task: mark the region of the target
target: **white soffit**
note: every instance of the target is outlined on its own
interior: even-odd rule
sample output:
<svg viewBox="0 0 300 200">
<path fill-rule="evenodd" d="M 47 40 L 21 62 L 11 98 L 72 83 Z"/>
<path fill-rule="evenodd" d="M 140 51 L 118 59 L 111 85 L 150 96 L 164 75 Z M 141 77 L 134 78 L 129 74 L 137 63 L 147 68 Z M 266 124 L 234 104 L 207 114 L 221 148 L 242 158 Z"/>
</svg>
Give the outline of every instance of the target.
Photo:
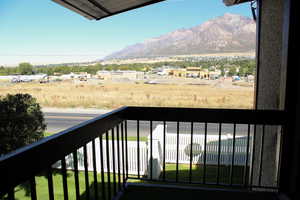
<svg viewBox="0 0 300 200">
<path fill-rule="evenodd" d="M 97 20 L 117 14 L 141 7 L 160 2 L 165 0 L 51 0 L 79 14 L 89 19 L 93 20 Z"/>
</svg>

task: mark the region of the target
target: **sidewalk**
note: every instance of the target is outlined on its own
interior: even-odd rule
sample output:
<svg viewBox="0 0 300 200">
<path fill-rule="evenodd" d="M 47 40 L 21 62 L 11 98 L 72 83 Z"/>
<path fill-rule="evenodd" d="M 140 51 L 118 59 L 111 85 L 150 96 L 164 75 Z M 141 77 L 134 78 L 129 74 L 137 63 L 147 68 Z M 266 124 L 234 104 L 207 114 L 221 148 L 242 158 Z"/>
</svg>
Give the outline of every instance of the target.
<svg viewBox="0 0 300 200">
<path fill-rule="evenodd" d="M 56 113 L 72 113 L 89 114 L 101 114 L 106 113 L 112 111 L 112 110 L 105 109 L 101 109 L 85 108 L 63 108 L 47 107 L 43 107 L 42 109 L 43 113 L 49 112 Z"/>
</svg>

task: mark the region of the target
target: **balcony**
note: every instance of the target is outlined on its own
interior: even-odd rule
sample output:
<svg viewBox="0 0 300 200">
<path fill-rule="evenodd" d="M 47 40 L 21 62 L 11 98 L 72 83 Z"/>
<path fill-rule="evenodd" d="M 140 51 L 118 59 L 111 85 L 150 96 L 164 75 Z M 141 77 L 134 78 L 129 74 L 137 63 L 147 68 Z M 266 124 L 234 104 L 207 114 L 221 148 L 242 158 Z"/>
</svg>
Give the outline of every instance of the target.
<svg viewBox="0 0 300 200">
<path fill-rule="evenodd" d="M 183 108 L 124 107 L 116 110 L 44 139 L 4 156 L 0 160 L 0 197 L 4 195 L 8 199 L 21 199 L 20 195 L 21 191 L 19 184 L 27 184 L 27 197 L 33 199 L 152 199 L 181 198 L 190 199 L 194 198 L 215 199 L 220 198 L 243 199 L 277 199 L 280 191 L 280 174 L 282 151 L 280 146 L 287 120 L 286 111 L 264 110 L 195 109 Z M 277 135 L 278 144 L 278 152 L 268 152 L 268 135 Z"/>
</svg>

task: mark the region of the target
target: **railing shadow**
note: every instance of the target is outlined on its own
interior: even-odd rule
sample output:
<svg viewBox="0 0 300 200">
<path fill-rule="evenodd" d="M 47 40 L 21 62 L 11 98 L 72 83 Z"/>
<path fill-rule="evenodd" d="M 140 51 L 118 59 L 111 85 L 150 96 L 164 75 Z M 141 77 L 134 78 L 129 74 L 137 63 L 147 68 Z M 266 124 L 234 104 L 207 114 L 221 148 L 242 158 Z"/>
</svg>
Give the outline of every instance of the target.
<svg viewBox="0 0 300 200">
<path fill-rule="evenodd" d="M 175 169 L 177 168 L 176 164 L 167 164 L 166 169 L 165 176 L 162 171 L 160 176 L 159 181 L 167 181 L 190 184 L 191 183 L 195 185 L 211 184 L 214 185 L 243 185 L 245 180 L 244 173 L 245 171 L 244 166 L 232 166 L 234 167 L 224 165 L 220 165 L 219 168 L 215 165 L 208 165 L 204 166 L 203 164 L 193 164 L 190 171 L 190 164 L 178 164 L 178 171 Z M 232 175 L 232 181 L 231 178 L 231 173 Z"/>
<path fill-rule="evenodd" d="M 99 199 L 101 200 L 112 199 L 112 197 L 116 196 L 119 191 L 123 188 L 123 183 L 118 184 L 118 182 L 116 182 L 116 189 L 114 192 L 114 182 L 110 182 L 110 183 L 106 181 L 104 183 L 97 181 L 97 183 L 94 182 L 96 181 L 93 181 L 89 183 L 88 193 L 87 190 L 81 192 L 80 196 L 80 200 L 92 200 Z"/>
</svg>

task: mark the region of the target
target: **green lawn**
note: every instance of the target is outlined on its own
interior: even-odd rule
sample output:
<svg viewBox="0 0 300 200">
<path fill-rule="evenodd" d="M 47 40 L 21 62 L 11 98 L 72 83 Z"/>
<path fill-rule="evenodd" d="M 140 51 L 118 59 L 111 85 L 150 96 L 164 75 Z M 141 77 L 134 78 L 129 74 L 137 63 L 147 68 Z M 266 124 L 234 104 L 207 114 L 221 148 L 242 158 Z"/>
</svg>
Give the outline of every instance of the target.
<svg viewBox="0 0 300 200">
<path fill-rule="evenodd" d="M 46 178 L 42 176 L 36 177 L 36 181 L 37 199 L 45 200 L 49 199 L 48 188 L 48 182 Z M 64 198 L 63 190 L 62 177 L 61 173 L 54 173 L 53 176 L 54 194 L 54 198 L 59 200 Z M 76 199 L 75 188 L 75 180 L 73 171 L 68 171 L 67 174 L 68 193 L 69 199 Z M 15 195 L 16 199 L 21 200 L 30 200 L 30 193 L 26 193 L 26 189 L 20 186 L 15 189 Z M 80 199 L 87 199 L 86 195 L 85 180 L 84 172 L 79 172 Z M 89 172 L 89 181 L 90 199 L 95 199 L 94 177 L 92 172 Z M 97 174 L 97 181 L 98 194 L 101 198 L 103 194 L 102 189 L 100 174 Z M 104 184 L 105 190 L 105 195 L 108 196 L 108 185 L 107 180 L 108 176 L 105 173 L 105 180 Z M 111 184 L 111 193 L 113 196 L 113 185 L 112 181 L 113 179 L 113 175 L 111 172 L 110 176 Z M 118 183 L 118 174 L 116 175 L 116 182 Z M 116 183 L 117 190 L 118 192 L 118 185 Z M 121 180 L 122 183 L 122 176 L 120 176 Z"/>
<path fill-rule="evenodd" d="M 44 137 L 47 137 L 52 135 L 56 133 L 46 132 L 44 132 Z"/>
<path fill-rule="evenodd" d="M 36 177 L 37 189 L 37 195 L 38 199 L 47 200 L 48 198 L 48 183 L 46 178 L 42 176 Z M 53 178 L 55 199 L 63 199 L 63 192 L 62 177 L 60 173 L 54 173 Z M 69 199 L 75 199 L 75 183 L 74 174 L 72 171 L 68 171 L 67 184 L 68 182 L 68 191 Z M 189 173 L 190 173 L 188 164 L 180 164 L 179 167 L 178 180 L 182 182 L 189 182 Z M 193 165 L 192 168 L 192 182 L 202 182 L 203 178 L 203 166 Z M 230 182 L 230 167 L 220 166 L 220 183 L 229 184 Z M 166 180 L 176 181 L 176 164 L 166 164 Z M 233 170 L 233 184 L 242 184 L 243 178 L 243 167 L 235 167 Z M 206 182 L 211 183 L 216 182 L 217 166 L 207 166 L 207 171 Z M 86 199 L 85 186 L 85 179 L 84 172 L 79 172 L 79 179 L 80 191 L 81 199 Z M 23 200 L 31 199 L 29 194 L 26 195 L 26 190 L 17 186 L 15 195 L 16 199 Z M 92 172 L 89 172 L 89 177 L 90 199 L 95 199 L 94 180 Z M 97 177 L 98 182 L 97 187 L 99 192 L 99 196 L 103 195 L 100 174 L 98 174 Z M 107 182 L 108 174 L 105 173 L 105 180 L 104 185 L 107 197 L 107 192 L 108 184 Z M 113 176 L 111 172 L 110 176 L 111 184 L 111 190 L 113 193 L 113 182 L 112 184 Z M 118 183 L 118 175 L 116 175 L 116 180 Z M 134 182 L 141 182 L 139 181 L 134 179 Z M 144 182 L 150 182 L 148 181 L 141 181 Z M 121 182 L 122 180 L 122 174 L 121 176 Z M 131 177 L 137 177 L 135 176 L 130 176 Z M 160 178 L 162 181 L 162 176 Z"/>
<path fill-rule="evenodd" d="M 204 173 L 204 169 L 203 165 L 192 165 L 192 174 L 191 172 L 192 177 L 191 181 L 194 182 L 202 183 L 204 179 L 203 175 Z M 208 183 L 216 183 L 217 181 L 217 176 L 218 170 L 217 166 L 213 165 L 207 165 L 206 170 L 205 182 Z M 190 168 L 189 164 L 179 164 L 178 167 L 178 181 L 187 182 L 189 181 L 190 173 Z M 230 184 L 231 182 L 230 176 L 231 168 L 230 166 L 220 166 L 219 173 L 219 183 L 226 184 Z M 232 171 L 233 171 L 233 176 L 232 183 L 235 184 L 242 184 L 244 175 L 243 177 L 244 168 L 239 166 L 235 166 Z M 169 180 L 176 181 L 176 164 L 167 164 L 166 167 L 166 173 L 165 177 Z M 161 174 L 161 179 L 163 178 Z"/>
</svg>

